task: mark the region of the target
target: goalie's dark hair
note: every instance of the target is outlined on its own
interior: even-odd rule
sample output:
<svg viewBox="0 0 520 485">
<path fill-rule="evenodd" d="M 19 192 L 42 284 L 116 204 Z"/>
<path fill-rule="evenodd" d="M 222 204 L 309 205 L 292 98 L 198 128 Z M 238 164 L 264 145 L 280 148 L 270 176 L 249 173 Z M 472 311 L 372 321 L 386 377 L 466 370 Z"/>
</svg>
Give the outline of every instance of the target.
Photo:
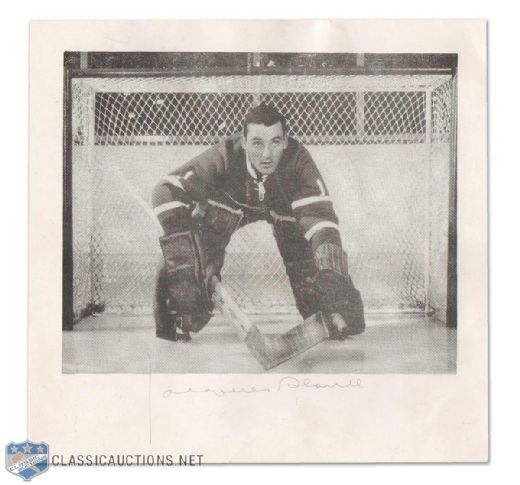
<svg viewBox="0 0 520 485">
<path fill-rule="evenodd" d="M 243 133 L 246 138 L 247 136 L 247 126 L 250 124 L 260 124 L 266 126 L 271 126 L 279 122 L 281 123 L 282 129 L 285 135 L 287 132 L 287 122 L 284 116 L 274 107 L 264 103 L 262 103 L 250 109 L 245 116 L 243 127 Z"/>
</svg>

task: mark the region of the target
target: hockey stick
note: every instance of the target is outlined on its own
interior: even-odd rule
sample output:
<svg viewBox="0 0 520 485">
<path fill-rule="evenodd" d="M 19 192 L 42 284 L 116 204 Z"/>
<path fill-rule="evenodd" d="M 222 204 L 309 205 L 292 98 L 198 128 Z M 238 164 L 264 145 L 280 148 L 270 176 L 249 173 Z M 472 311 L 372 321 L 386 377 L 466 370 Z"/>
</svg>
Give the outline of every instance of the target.
<svg viewBox="0 0 520 485">
<path fill-rule="evenodd" d="M 210 284 L 213 294 L 212 299 L 215 305 L 227 318 L 235 328 L 240 337 L 246 344 L 252 354 L 266 370 L 273 368 L 318 344 L 330 337 L 320 312 L 316 313 L 283 334 L 275 336 L 264 336 L 243 312 L 217 278 L 213 275 Z"/>
<path fill-rule="evenodd" d="M 309 317 L 285 333 L 277 336 L 264 336 L 240 308 L 217 278 L 213 276 L 209 283 L 212 294 L 213 303 L 227 318 L 236 330 L 241 340 L 245 342 L 250 352 L 266 370 L 273 368 L 329 338 L 329 334 L 321 313 L 317 313 Z M 117 167 L 112 167 L 114 173 L 120 180 L 137 203 L 152 220 L 159 230 L 163 232 L 162 228 L 155 214 L 142 198 L 133 186 Z"/>
</svg>

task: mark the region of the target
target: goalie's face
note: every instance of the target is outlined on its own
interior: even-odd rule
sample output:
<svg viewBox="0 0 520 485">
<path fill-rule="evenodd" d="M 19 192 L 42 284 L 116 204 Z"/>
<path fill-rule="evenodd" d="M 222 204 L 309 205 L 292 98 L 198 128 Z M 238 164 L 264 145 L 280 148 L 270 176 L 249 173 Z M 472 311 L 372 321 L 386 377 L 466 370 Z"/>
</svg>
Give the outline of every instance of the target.
<svg viewBox="0 0 520 485">
<path fill-rule="evenodd" d="M 284 133 L 281 123 L 279 122 L 271 126 L 267 126 L 253 123 L 247 125 L 247 134 L 243 139 L 242 145 L 247 154 L 249 160 L 255 169 L 263 175 L 268 175 L 273 173 L 276 169 L 282 157 L 284 149 L 287 147 L 287 137 Z"/>
</svg>

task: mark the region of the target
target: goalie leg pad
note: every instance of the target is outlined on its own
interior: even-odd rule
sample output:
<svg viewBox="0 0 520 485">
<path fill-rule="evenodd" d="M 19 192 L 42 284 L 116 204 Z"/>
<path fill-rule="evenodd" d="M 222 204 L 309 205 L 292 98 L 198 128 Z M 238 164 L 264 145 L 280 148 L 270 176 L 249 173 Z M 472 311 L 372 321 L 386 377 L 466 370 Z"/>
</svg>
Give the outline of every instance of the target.
<svg viewBox="0 0 520 485">
<path fill-rule="evenodd" d="M 319 310 L 317 296 L 314 281 L 317 272 L 317 268 L 314 261 L 310 243 L 304 238 L 295 222 L 284 220 L 275 221 L 273 230 L 279 251 L 284 263 L 287 275 L 289 279 L 297 308 L 302 317 L 306 318 L 315 313 Z"/>
<path fill-rule="evenodd" d="M 203 249 L 197 233 L 187 231 L 168 235 L 160 238 L 160 243 L 164 257 L 167 279 L 167 284 L 170 308 L 181 314 L 198 314 L 210 312 L 212 308 L 207 292 L 205 282 L 205 265 Z"/>
<path fill-rule="evenodd" d="M 318 270 L 328 270 L 333 271 L 343 276 L 348 277 L 348 266 L 347 255 L 338 245 L 330 243 L 324 243 L 319 245 L 316 249 L 314 256 Z"/>
<path fill-rule="evenodd" d="M 159 267 L 158 266 L 154 291 L 153 310 L 157 337 L 169 340 L 175 341 L 177 340 L 176 329 L 176 317 L 171 314 L 168 302 L 168 293 L 166 269 L 162 261 Z"/>
<path fill-rule="evenodd" d="M 207 313 L 192 315 L 185 315 L 179 316 L 176 312 L 172 312 L 169 304 L 168 283 L 168 279 L 164 262 L 161 263 L 157 271 L 156 281 L 153 304 L 153 309 L 156 331 L 156 336 L 160 338 L 173 341 L 189 339 L 189 331 L 197 332 L 205 326 L 211 318 L 211 314 Z"/>
<path fill-rule="evenodd" d="M 288 276 L 296 303 L 297 309 L 304 319 L 315 313 L 319 310 L 319 306 L 318 295 L 315 289 L 314 279 L 317 271 L 316 267 L 312 259 L 304 259 L 299 261 L 285 262 L 286 272 Z"/>
<path fill-rule="evenodd" d="M 347 254 L 336 244 L 325 243 L 318 246 L 315 252 L 315 261 L 319 271 L 316 278 L 316 289 L 320 303 L 320 308 L 326 314 L 339 313 L 345 321 L 347 327 L 343 332 L 344 336 L 360 334 L 365 330 L 364 310 L 360 292 L 356 289 L 348 273 Z"/>
</svg>

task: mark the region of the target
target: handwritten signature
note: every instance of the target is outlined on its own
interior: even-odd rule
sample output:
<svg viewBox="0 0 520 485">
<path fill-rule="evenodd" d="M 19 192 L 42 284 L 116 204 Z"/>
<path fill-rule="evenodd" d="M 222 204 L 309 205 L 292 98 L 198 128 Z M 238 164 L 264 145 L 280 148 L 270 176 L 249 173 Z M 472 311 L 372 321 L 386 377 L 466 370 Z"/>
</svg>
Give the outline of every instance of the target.
<svg viewBox="0 0 520 485">
<path fill-rule="evenodd" d="M 197 389 L 190 387 L 183 390 L 166 389 L 161 396 L 165 399 L 178 395 L 192 393 L 211 394 L 217 397 L 223 397 L 233 394 L 248 394 L 278 392 L 290 391 L 297 389 L 308 389 L 312 390 L 335 389 L 363 388 L 362 379 L 352 379 L 341 382 L 324 383 L 314 382 L 309 378 L 298 379 L 292 376 L 286 376 L 281 378 L 276 386 L 272 387 L 257 387 L 253 386 L 233 387 L 227 389 L 219 388 L 205 388 Z"/>
<path fill-rule="evenodd" d="M 351 379 L 341 383 L 336 382 L 323 384 L 324 383 L 313 383 L 310 378 L 305 378 L 301 380 L 292 376 L 286 376 L 281 379 L 278 384 L 278 391 L 286 389 L 296 389 L 300 388 L 315 389 L 338 388 L 342 389 L 353 388 L 363 388 L 361 379 Z"/>
</svg>

